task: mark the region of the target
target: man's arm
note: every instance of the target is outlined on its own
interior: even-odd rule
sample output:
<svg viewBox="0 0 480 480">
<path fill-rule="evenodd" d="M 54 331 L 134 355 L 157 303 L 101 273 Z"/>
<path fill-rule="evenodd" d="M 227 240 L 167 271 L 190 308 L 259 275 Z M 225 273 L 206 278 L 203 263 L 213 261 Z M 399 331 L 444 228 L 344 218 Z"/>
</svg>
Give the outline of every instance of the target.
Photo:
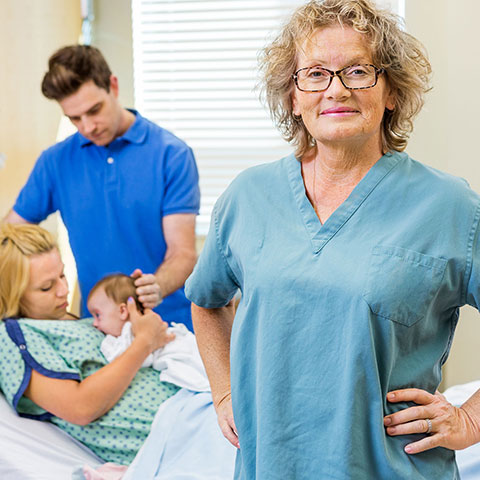
<svg viewBox="0 0 480 480">
<path fill-rule="evenodd" d="M 195 226 L 196 214 L 173 214 L 164 217 L 162 223 L 167 248 L 164 260 L 155 274 L 157 281 L 164 296 L 168 295 L 184 285 L 186 280 L 193 270 L 197 257 L 195 245 Z"/>
<path fill-rule="evenodd" d="M 3 223 L 22 224 L 29 223 L 28 221 L 19 215 L 18 215 L 12 208 L 2 220 L 2 224 Z"/>
<path fill-rule="evenodd" d="M 193 269 L 197 258 L 195 246 L 195 214 L 174 214 L 163 217 L 162 223 L 165 240 L 167 247 L 163 262 L 154 274 L 144 274 L 138 269 L 131 275 L 136 278 L 137 294 L 141 303 L 148 308 L 153 308 L 159 304 L 162 298 L 172 293 L 183 285 Z"/>
</svg>

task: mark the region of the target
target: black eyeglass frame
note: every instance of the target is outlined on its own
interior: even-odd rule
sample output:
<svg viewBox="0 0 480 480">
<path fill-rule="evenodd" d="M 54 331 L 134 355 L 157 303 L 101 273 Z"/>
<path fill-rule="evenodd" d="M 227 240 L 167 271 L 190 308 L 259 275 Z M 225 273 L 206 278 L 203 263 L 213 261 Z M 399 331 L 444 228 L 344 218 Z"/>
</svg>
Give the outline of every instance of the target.
<svg viewBox="0 0 480 480">
<path fill-rule="evenodd" d="M 309 93 L 320 92 L 327 90 L 330 86 L 335 76 L 339 78 L 342 84 L 346 89 L 351 90 L 360 90 L 367 89 L 375 87 L 378 82 L 378 76 L 386 72 L 384 68 L 379 68 L 372 64 L 352 64 L 341 69 L 334 71 L 321 67 L 320 68 L 330 74 L 328 85 L 325 88 L 317 90 L 305 90 L 299 87 L 298 82 L 298 73 L 305 70 L 309 70 L 315 67 L 305 67 L 300 69 L 296 71 L 292 74 L 292 78 L 298 90 Z M 368 66 L 374 68 L 375 76 L 375 80 L 374 84 L 366 87 L 348 87 L 344 82 L 340 74 L 344 71 L 355 66 L 363 67 Z"/>
</svg>

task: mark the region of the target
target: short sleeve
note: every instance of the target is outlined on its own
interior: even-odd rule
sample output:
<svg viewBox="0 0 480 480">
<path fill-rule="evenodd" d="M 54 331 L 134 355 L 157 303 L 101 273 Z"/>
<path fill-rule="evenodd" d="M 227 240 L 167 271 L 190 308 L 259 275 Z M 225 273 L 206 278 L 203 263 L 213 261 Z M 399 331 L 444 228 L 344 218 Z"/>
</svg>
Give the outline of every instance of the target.
<svg viewBox="0 0 480 480">
<path fill-rule="evenodd" d="M 44 375 L 53 378 L 80 380 L 79 372 L 61 357 L 46 335 L 33 328 L 29 328 L 28 323 L 21 326 L 19 321 L 13 320 L 7 320 L 0 326 L 0 341 L 2 346 L 0 354 L 0 386 L 8 402 L 20 413 L 36 416 L 43 415 L 45 411 L 23 396 L 30 381 L 32 369 Z"/>
<path fill-rule="evenodd" d="M 165 171 L 165 189 L 163 209 L 163 216 L 178 213 L 191 213 L 198 214 L 200 205 L 199 176 L 194 156 L 191 149 L 182 143 L 170 146 L 167 152 L 167 157 Z"/>
<path fill-rule="evenodd" d="M 0 329 L 0 386 L 9 404 L 13 406 L 13 398 L 18 390 L 25 373 L 25 365 L 22 359 L 19 348 L 11 339 L 8 334 L 3 320 Z"/>
<path fill-rule="evenodd" d="M 470 233 L 467 254 L 467 264 L 466 273 L 468 277 L 467 281 L 465 282 L 466 286 L 466 303 L 478 310 L 480 309 L 480 234 L 479 230 L 480 216 L 480 204 L 477 209 L 473 226 Z"/>
<path fill-rule="evenodd" d="M 49 168 L 48 153 L 44 151 L 37 161 L 26 183 L 19 194 L 13 209 L 16 213 L 26 220 L 33 223 L 38 223 L 43 220 L 57 209 L 54 205 L 53 182 L 51 173 Z"/>
<path fill-rule="evenodd" d="M 218 216 L 218 201 L 213 212 L 209 232 L 206 239 L 205 244 L 193 272 L 186 282 L 185 287 L 185 291 L 187 298 L 200 307 L 209 308 L 218 308 L 224 306 L 233 298 L 239 287 L 239 283 L 236 278 L 226 259 L 221 242 L 220 237 L 226 238 L 218 232 L 219 227 Z"/>
</svg>

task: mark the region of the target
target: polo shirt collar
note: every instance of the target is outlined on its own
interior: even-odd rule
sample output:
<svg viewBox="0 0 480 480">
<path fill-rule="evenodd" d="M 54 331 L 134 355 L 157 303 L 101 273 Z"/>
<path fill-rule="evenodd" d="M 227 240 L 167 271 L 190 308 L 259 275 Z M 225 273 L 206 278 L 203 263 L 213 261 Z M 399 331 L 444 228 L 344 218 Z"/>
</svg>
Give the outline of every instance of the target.
<svg viewBox="0 0 480 480">
<path fill-rule="evenodd" d="M 135 121 L 122 136 L 118 137 L 113 140 L 124 140 L 131 143 L 141 144 L 144 140 L 147 134 L 147 124 L 144 119 L 136 110 L 132 109 L 127 109 L 135 115 Z M 78 133 L 80 140 L 80 147 L 93 144 L 93 142 L 82 135 Z"/>
</svg>

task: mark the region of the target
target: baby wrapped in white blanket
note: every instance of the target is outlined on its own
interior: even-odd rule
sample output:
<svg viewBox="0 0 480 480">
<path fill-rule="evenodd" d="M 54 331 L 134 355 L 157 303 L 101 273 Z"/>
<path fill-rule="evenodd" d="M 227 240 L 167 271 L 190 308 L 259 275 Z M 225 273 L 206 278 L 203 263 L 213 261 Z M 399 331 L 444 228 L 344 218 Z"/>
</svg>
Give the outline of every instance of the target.
<svg viewBox="0 0 480 480">
<path fill-rule="evenodd" d="M 210 391 L 210 387 L 194 336 L 183 324 L 172 323 L 167 332 L 175 334 L 175 339 L 164 347 L 156 350 L 146 358 L 142 367 L 152 367 L 160 372 L 160 379 L 195 392 Z M 125 322 L 120 336 L 107 335 L 101 345 L 101 350 L 106 359 L 110 362 L 126 350 L 133 340 L 130 322 Z"/>
<path fill-rule="evenodd" d="M 123 353 L 133 341 L 133 336 L 126 302 L 129 297 L 136 298 L 134 280 L 126 275 L 122 274 L 114 274 L 103 278 L 92 289 L 89 295 L 87 303 L 88 308 L 94 318 L 93 325 L 107 335 L 101 344 L 101 350 L 106 359 L 110 362 Z M 166 331 L 175 335 L 175 339 L 161 348 L 149 355 L 143 364 L 143 367 L 152 367 L 161 372 L 159 379 L 196 392 L 209 392 L 210 388 L 208 380 L 197 346 L 195 336 L 182 324 L 173 323 Z M 138 308 L 142 307 L 136 299 Z"/>
</svg>

